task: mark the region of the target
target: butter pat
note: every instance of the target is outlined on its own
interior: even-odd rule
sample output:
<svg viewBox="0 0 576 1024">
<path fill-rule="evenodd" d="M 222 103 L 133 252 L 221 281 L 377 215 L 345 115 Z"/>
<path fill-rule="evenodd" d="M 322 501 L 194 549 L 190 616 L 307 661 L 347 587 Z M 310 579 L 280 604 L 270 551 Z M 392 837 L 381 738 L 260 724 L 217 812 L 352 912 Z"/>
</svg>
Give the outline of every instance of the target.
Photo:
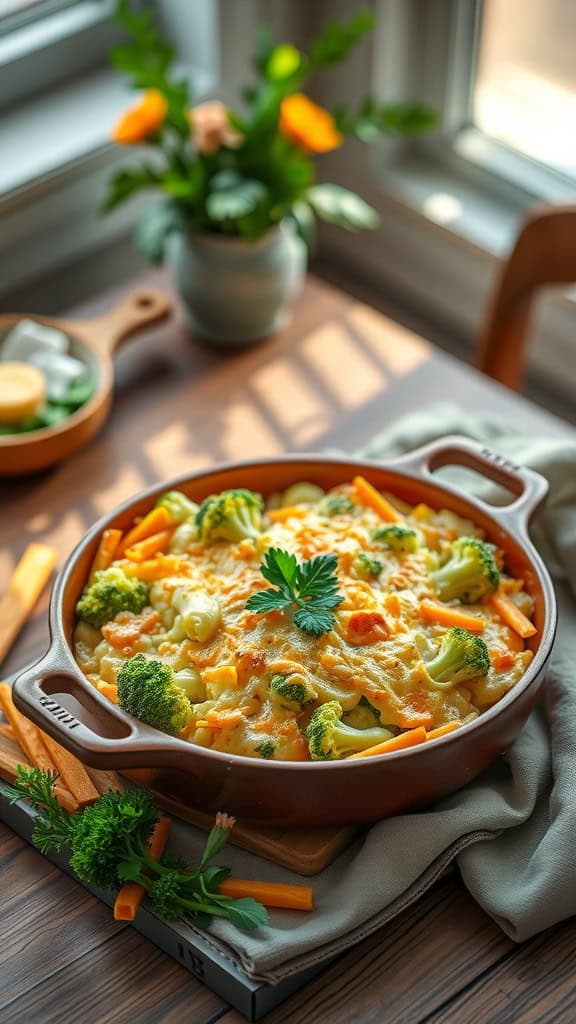
<svg viewBox="0 0 576 1024">
<path fill-rule="evenodd" d="M 62 331 L 42 324 L 29 319 L 22 319 L 9 331 L 0 347 L 0 361 L 27 361 L 31 355 L 40 351 L 64 354 L 69 350 L 69 337 Z"/>
<path fill-rule="evenodd" d="M 0 367 L 0 422 L 11 424 L 19 424 L 35 414 L 45 402 L 45 382 L 43 374 L 36 368 L 25 363 L 15 362 L 1 362 Z"/>
<path fill-rule="evenodd" d="M 79 360 L 70 356 L 45 350 L 33 352 L 29 357 L 27 362 L 38 368 L 44 374 L 46 381 L 46 389 L 48 398 L 53 401 L 59 401 L 64 398 L 69 386 L 81 377 L 86 371 L 85 365 Z"/>
</svg>

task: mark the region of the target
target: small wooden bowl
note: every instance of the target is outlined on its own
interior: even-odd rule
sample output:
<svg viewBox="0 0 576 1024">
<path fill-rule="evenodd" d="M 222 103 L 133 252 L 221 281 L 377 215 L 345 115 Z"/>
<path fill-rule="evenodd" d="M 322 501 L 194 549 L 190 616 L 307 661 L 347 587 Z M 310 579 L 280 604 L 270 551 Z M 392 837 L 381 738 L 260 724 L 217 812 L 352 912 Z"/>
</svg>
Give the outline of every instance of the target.
<svg viewBox="0 0 576 1024">
<path fill-rule="evenodd" d="M 96 391 L 90 400 L 61 424 L 21 434 L 0 436 L 0 475 L 9 476 L 22 475 L 49 467 L 62 460 L 87 443 L 103 424 L 110 410 L 113 385 L 113 355 L 117 347 L 144 327 L 165 319 L 171 311 L 171 303 L 165 295 L 154 290 L 140 290 L 133 293 L 112 310 L 98 318 L 78 322 L 52 319 L 42 316 L 31 315 L 29 319 L 63 330 L 70 338 L 70 353 L 82 361 L 96 385 Z M 10 314 L 0 316 L 0 343 L 11 328 L 28 314 Z"/>
</svg>

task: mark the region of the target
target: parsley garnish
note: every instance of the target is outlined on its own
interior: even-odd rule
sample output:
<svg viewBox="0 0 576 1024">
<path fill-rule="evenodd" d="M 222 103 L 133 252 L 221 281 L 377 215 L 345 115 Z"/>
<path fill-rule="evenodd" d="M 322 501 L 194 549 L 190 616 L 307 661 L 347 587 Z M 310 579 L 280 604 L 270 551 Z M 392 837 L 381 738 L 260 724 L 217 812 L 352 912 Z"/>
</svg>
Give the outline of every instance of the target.
<svg viewBox="0 0 576 1024">
<path fill-rule="evenodd" d="M 317 637 L 332 629 L 335 620 L 332 610 L 345 599 L 338 592 L 338 580 L 336 576 L 337 559 L 335 554 L 320 555 L 299 564 L 295 556 L 280 548 L 270 548 L 266 554 L 260 569 L 262 575 L 277 589 L 267 589 L 256 593 L 249 598 L 246 608 L 257 613 L 264 613 L 274 610 L 286 610 L 297 606 L 293 619 L 295 625 L 303 631 Z"/>
</svg>

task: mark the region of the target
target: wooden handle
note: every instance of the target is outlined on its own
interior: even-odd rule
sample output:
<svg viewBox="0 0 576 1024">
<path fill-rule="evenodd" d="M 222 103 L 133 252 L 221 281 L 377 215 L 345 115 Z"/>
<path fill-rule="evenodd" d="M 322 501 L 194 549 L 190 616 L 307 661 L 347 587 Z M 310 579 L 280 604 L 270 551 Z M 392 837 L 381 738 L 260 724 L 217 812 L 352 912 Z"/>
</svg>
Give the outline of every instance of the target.
<svg viewBox="0 0 576 1024">
<path fill-rule="evenodd" d="M 113 353 L 117 346 L 144 327 L 163 320 L 172 312 L 172 305 L 170 299 L 162 293 L 153 289 L 141 289 L 132 293 L 118 305 L 101 317 L 79 322 L 69 322 L 63 326 L 72 333 L 84 334 L 108 352 Z"/>
</svg>

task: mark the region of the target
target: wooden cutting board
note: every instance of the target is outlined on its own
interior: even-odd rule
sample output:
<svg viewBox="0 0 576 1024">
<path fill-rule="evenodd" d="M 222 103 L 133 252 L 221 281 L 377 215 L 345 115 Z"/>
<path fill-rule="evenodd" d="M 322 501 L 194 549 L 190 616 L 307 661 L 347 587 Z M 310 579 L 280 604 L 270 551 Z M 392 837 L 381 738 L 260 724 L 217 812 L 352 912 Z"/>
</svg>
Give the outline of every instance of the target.
<svg viewBox="0 0 576 1024">
<path fill-rule="evenodd" d="M 270 829 L 254 826 L 247 826 L 237 823 L 231 833 L 231 842 L 239 847 L 263 857 L 304 876 L 316 875 L 332 862 L 341 852 L 351 844 L 360 831 L 358 827 L 349 827 L 297 830 Z M 214 823 L 214 816 L 190 809 L 176 798 L 152 785 L 146 770 L 135 770 L 121 773 L 131 780 L 147 786 L 151 789 L 159 806 L 168 813 L 208 832 Z M 89 768 L 90 775 L 100 775 Z"/>
</svg>

